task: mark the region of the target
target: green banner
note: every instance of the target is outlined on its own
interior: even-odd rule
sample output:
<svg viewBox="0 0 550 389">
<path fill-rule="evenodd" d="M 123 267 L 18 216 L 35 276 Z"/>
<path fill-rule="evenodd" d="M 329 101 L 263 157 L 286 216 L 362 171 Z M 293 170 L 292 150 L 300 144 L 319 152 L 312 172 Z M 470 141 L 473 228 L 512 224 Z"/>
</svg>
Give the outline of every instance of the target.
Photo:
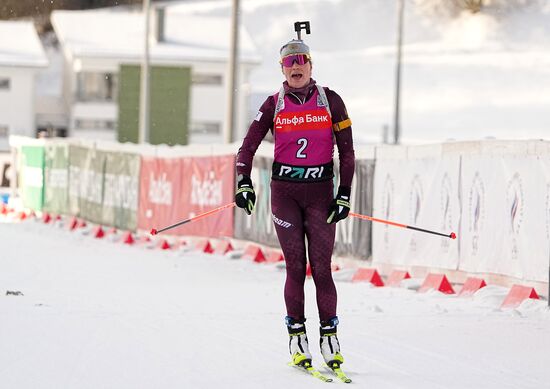
<svg viewBox="0 0 550 389">
<path fill-rule="evenodd" d="M 103 205 L 103 224 L 111 225 L 120 229 L 135 230 L 137 226 L 138 198 L 139 198 L 140 156 L 136 154 L 113 152 L 108 152 L 106 155 L 105 179 Z"/>
<path fill-rule="evenodd" d="M 21 167 L 20 186 L 23 205 L 28 208 L 35 210 L 41 210 L 43 205 L 44 189 L 44 146 L 21 146 Z"/>
<path fill-rule="evenodd" d="M 50 144 L 45 146 L 44 191 L 44 210 L 58 214 L 64 214 L 68 213 L 68 193 L 69 171 L 69 148 L 67 144 Z"/>
<path fill-rule="evenodd" d="M 70 145 L 69 148 L 69 212 L 74 215 L 82 217 L 95 223 L 102 223 L 102 212 L 104 177 L 104 171 L 107 153 L 99 150 Z"/>
</svg>

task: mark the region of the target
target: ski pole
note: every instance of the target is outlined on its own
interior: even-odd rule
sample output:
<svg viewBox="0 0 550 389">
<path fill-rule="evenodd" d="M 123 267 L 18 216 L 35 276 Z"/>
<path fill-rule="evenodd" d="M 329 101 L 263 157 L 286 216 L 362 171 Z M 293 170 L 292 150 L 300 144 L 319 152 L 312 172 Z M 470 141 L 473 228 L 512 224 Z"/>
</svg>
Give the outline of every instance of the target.
<svg viewBox="0 0 550 389">
<path fill-rule="evenodd" d="M 386 220 L 380 219 L 365 215 L 350 212 L 349 215 L 360 219 L 369 220 L 369 221 L 382 223 L 398 227 L 410 229 L 417 231 L 433 234 L 446 237 L 453 239 L 456 239 L 456 235 L 453 231 L 449 234 L 446 234 L 429 230 L 416 227 L 398 223 Z"/>
<path fill-rule="evenodd" d="M 187 223 L 192 222 L 220 211 L 224 209 L 233 207 L 236 205 L 234 201 L 231 203 L 227 204 L 211 210 L 195 216 L 158 230 L 154 228 L 150 231 L 150 235 L 155 235 L 162 232 L 179 226 Z"/>
</svg>

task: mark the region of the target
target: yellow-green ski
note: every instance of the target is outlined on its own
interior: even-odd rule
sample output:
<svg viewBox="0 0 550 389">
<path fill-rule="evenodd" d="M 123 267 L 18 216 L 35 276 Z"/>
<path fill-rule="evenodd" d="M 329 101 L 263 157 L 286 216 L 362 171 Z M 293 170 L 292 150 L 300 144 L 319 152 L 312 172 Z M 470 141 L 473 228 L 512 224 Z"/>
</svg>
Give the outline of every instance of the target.
<svg viewBox="0 0 550 389">
<path fill-rule="evenodd" d="M 295 364 L 291 362 L 288 363 L 289 366 L 297 368 L 303 371 L 324 382 L 333 382 L 332 378 L 327 377 L 320 372 L 315 368 L 312 366 L 310 362 L 307 361 L 299 365 Z"/>
<path fill-rule="evenodd" d="M 327 365 L 328 368 L 336 375 L 338 379 L 345 383 L 351 383 L 352 381 L 351 379 L 347 377 L 345 373 L 341 370 L 339 363 L 335 362 L 331 364 L 333 365 Z"/>
</svg>

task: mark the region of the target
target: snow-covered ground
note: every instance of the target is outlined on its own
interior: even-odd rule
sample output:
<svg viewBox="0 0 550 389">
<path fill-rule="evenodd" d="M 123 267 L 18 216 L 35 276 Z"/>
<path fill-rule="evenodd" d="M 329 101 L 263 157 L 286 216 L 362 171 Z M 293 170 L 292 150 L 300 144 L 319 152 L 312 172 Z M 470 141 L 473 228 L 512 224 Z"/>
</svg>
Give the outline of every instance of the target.
<svg viewBox="0 0 550 389">
<path fill-rule="evenodd" d="M 154 250 L 101 240 L 30 220 L 20 223 L 0 222 L 0 386 L 4 388 L 30 389 L 47 388 L 132 388 L 246 388 L 319 387 L 323 385 L 345 385 L 340 382 L 325 384 L 288 367 L 287 336 L 283 321 L 285 313 L 282 295 L 285 273 L 274 265 L 260 265 L 248 261 L 204 254 Z M 358 388 L 496 388 L 545 388 L 550 380 L 547 355 L 550 348 L 550 314 L 545 301 L 527 301 L 516 310 L 500 310 L 499 306 L 507 290 L 491 285 L 469 298 L 459 298 L 434 292 L 421 294 L 406 288 L 373 288 L 366 284 L 345 282 L 346 270 L 338 276 L 340 328 L 339 335 L 346 361 L 344 367 Z M 317 339 L 318 335 L 313 283 L 307 280 L 307 313 L 311 347 L 317 366 L 321 366 Z M 22 295 L 5 294 L 20 291 Z"/>
</svg>

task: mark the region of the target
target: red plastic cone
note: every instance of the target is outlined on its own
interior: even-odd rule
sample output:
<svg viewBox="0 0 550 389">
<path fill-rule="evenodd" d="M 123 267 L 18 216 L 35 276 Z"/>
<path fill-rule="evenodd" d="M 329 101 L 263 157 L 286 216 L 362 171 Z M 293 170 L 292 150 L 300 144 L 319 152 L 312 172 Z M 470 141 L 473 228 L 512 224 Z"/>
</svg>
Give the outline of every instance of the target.
<svg viewBox="0 0 550 389">
<path fill-rule="evenodd" d="M 260 263 L 265 262 L 265 257 L 260 247 L 256 245 L 252 244 L 251 244 L 246 247 L 244 254 L 243 252 L 243 254 L 242 258 L 245 259 L 252 260 L 253 262 Z"/>
<path fill-rule="evenodd" d="M 122 239 L 121 241 L 125 244 L 131 245 L 135 243 L 135 241 L 131 232 L 129 231 L 128 231 L 123 234 Z"/>
<path fill-rule="evenodd" d="M 199 241 L 198 241 L 195 246 L 196 250 L 200 251 L 204 253 L 208 253 L 209 254 L 214 252 L 214 250 L 209 240 L 207 239 L 203 239 Z"/>
<path fill-rule="evenodd" d="M 271 263 L 283 262 L 284 261 L 284 257 L 281 251 L 271 251 L 266 258 L 266 262 Z"/>
<path fill-rule="evenodd" d="M 157 247 L 163 250 L 167 250 L 171 248 L 171 247 L 167 240 L 166 239 L 162 239 L 157 245 Z"/>
<path fill-rule="evenodd" d="M 426 278 L 423 283 L 418 292 L 426 292 L 429 290 L 434 289 L 446 294 L 455 294 L 454 290 L 451 285 L 447 278 L 444 274 L 436 274 L 430 273 Z"/>
<path fill-rule="evenodd" d="M 99 239 L 104 237 L 105 235 L 103 228 L 102 229 L 101 225 L 99 225 L 95 227 L 92 232 L 94 237 Z"/>
<path fill-rule="evenodd" d="M 401 282 L 405 279 L 410 279 L 411 277 L 408 271 L 397 270 L 393 270 L 390 274 L 386 282 L 387 287 L 388 286 L 399 286 Z"/>
<path fill-rule="evenodd" d="M 473 277 L 468 277 L 470 278 L 467 278 L 460 292 L 459 291 L 459 296 L 469 296 L 473 294 L 483 287 L 487 286 L 486 282 L 482 279 Z"/>
<path fill-rule="evenodd" d="M 353 276 L 352 278 L 352 282 L 368 282 L 372 284 L 377 287 L 381 287 L 385 285 L 377 270 L 370 268 L 359 268 Z"/>
<path fill-rule="evenodd" d="M 71 230 L 71 231 L 77 228 L 78 224 L 78 220 L 75 216 L 71 217 L 67 223 L 67 229 Z"/>
<path fill-rule="evenodd" d="M 503 303 L 502 302 L 501 308 L 514 308 L 520 305 L 524 300 L 529 299 L 540 299 L 535 289 L 532 287 L 520 285 L 513 285 Z"/>
<path fill-rule="evenodd" d="M 230 242 L 226 240 L 220 240 L 216 245 L 213 252 L 214 254 L 223 255 L 224 255 L 229 252 L 234 250 L 234 249 Z"/>
</svg>

